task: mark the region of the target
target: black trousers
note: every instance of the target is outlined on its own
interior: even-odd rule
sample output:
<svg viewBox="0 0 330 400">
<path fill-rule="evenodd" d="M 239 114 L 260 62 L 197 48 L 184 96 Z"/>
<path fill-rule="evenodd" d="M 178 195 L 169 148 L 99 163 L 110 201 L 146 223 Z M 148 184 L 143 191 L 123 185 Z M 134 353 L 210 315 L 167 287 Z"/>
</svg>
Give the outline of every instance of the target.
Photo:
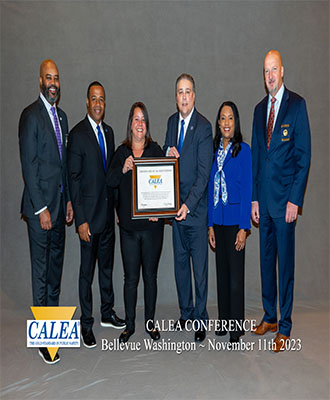
<svg viewBox="0 0 330 400">
<path fill-rule="evenodd" d="M 47 231 L 42 229 L 40 224 L 40 220 L 38 215 L 31 218 L 27 218 L 28 231 L 31 261 L 32 279 L 33 306 L 58 306 L 62 272 L 63 268 L 65 237 L 65 226 L 64 201 L 62 197 L 62 206 L 60 206 L 57 220 L 52 222 L 52 229 Z"/>
<path fill-rule="evenodd" d="M 236 236 L 239 229 L 238 225 L 230 226 L 220 226 L 215 224 L 214 228 L 216 244 L 216 260 L 217 284 L 218 306 L 218 318 L 225 321 L 234 320 L 241 322 L 244 320 L 244 271 L 245 249 L 241 251 L 236 251 L 235 246 Z M 244 334 L 244 331 L 238 329 L 229 333 L 231 337 L 236 338 Z"/>
<path fill-rule="evenodd" d="M 92 328 L 94 321 L 93 315 L 92 292 L 92 286 L 97 259 L 98 263 L 98 275 L 101 304 L 101 314 L 102 318 L 109 318 L 113 313 L 114 300 L 113 283 L 112 277 L 113 273 L 114 252 L 115 236 L 114 227 L 107 224 L 102 233 L 94 234 L 90 235 L 90 242 L 80 241 L 81 257 L 81 261 L 79 279 L 79 296 L 81 311 L 81 321 L 82 329 L 86 331 Z"/>
<path fill-rule="evenodd" d="M 142 264 L 142 272 L 144 287 L 145 322 L 154 319 L 157 294 L 157 277 L 158 265 L 163 243 L 163 226 L 159 227 L 160 228 L 141 231 L 128 231 L 120 227 L 121 251 L 124 269 L 124 288 L 125 320 L 127 329 L 131 330 L 135 330 L 136 305 L 137 299 L 137 291 L 140 275 L 140 268 Z"/>
</svg>

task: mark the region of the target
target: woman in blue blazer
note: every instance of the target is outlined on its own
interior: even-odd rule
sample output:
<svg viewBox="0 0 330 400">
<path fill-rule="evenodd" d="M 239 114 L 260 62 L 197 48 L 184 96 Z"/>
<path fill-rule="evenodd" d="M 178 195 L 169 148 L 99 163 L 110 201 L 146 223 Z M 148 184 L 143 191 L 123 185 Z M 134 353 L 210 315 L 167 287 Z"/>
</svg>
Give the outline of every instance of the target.
<svg viewBox="0 0 330 400">
<path fill-rule="evenodd" d="M 209 182 L 208 220 L 209 232 L 209 241 L 216 254 L 217 289 L 218 301 L 218 319 L 228 323 L 230 319 L 242 324 L 244 318 L 244 268 L 245 246 L 247 232 L 250 228 L 251 201 L 252 195 L 252 170 L 251 151 L 249 145 L 242 141 L 238 109 L 234 103 L 226 101 L 221 106 L 218 112 L 215 130 L 214 147 L 215 155 Z M 230 327 L 230 342 L 238 342 L 240 336 L 244 334 L 244 330 L 237 326 L 235 322 L 235 328 Z M 220 329 L 215 331 L 218 336 L 226 335 L 227 329 Z"/>
</svg>

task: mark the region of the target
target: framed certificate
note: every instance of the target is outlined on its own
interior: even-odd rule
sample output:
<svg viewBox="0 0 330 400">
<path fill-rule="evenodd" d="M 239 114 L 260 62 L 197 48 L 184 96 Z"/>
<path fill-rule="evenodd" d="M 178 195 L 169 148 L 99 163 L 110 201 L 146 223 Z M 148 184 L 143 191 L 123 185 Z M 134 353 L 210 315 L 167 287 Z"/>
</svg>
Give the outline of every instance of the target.
<svg viewBox="0 0 330 400">
<path fill-rule="evenodd" d="M 164 157 L 159 158 L 140 158 L 134 159 L 134 164 L 132 174 L 132 218 L 135 219 L 155 217 L 163 218 L 176 216 L 179 209 L 180 200 L 179 191 L 179 178 L 178 161 L 176 158 Z"/>
</svg>

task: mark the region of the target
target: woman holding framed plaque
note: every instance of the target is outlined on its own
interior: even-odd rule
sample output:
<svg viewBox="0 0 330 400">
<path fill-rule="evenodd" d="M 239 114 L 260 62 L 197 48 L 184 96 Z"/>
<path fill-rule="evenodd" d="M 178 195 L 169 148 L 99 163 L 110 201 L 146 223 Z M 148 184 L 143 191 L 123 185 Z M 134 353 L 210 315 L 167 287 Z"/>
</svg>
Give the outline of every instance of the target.
<svg viewBox="0 0 330 400">
<path fill-rule="evenodd" d="M 135 324 L 137 293 L 141 265 L 144 284 L 145 326 L 147 332 L 153 340 L 158 340 L 160 336 L 159 331 L 155 328 L 153 323 L 155 312 L 157 292 L 157 270 L 163 242 L 164 220 L 155 218 L 143 219 L 132 219 L 132 171 L 135 158 L 146 157 L 163 157 L 164 153 L 158 144 L 151 139 L 148 114 L 146 107 L 142 102 L 132 104 L 128 119 L 126 138 L 116 151 L 113 158 L 107 179 L 110 186 L 118 189 L 117 213 L 119 222 L 121 251 L 124 269 L 124 295 L 126 328 L 119 337 L 120 342 L 127 342 L 135 331 Z"/>
<path fill-rule="evenodd" d="M 218 319 L 224 321 L 235 320 L 235 329 L 230 331 L 230 342 L 239 342 L 239 337 L 245 333 L 239 326 L 244 320 L 244 269 L 245 245 L 247 232 L 250 228 L 250 222 L 252 191 L 252 170 L 251 151 L 249 145 L 242 141 L 238 109 L 234 103 L 227 101 L 222 104 L 218 112 L 215 129 L 214 147 L 215 155 L 210 177 L 209 186 L 208 218 L 209 234 L 210 247 L 215 248 L 216 256 L 217 289 L 218 303 Z M 227 331 L 216 330 L 218 336 L 226 335 Z"/>
</svg>

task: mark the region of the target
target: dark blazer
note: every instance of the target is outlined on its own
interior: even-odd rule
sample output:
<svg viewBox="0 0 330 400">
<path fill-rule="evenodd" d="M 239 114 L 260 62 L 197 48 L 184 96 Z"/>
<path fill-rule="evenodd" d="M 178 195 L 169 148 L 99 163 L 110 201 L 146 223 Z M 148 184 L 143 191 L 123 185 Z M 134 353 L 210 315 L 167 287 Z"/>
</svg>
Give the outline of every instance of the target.
<svg viewBox="0 0 330 400">
<path fill-rule="evenodd" d="M 101 233 L 104 229 L 106 222 L 113 224 L 114 220 L 114 201 L 113 190 L 106 185 L 106 172 L 104 169 L 101 151 L 93 129 L 86 114 L 85 119 L 80 122 L 70 131 L 68 145 L 68 167 L 70 192 L 75 216 L 75 223 L 77 227 L 86 222 L 88 222 L 92 234 Z M 103 122 L 102 122 L 107 148 L 107 161 L 106 168 L 108 171 L 114 152 L 114 136 L 112 128 Z"/>
<path fill-rule="evenodd" d="M 209 184 L 209 204 L 208 211 L 209 219 L 208 226 L 213 226 L 214 223 L 218 225 L 238 225 L 240 229 L 250 229 L 252 185 L 252 160 L 250 146 L 242 141 L 240 151 L 236 157 L 232 157 L 231 151 L 228 152 L 223 165 L 223 169 L 225 176 L 228 197 L 228 201 L 226 205 L 222 204 L 220 189 L 219 201 L 215 210 L 214 208 L 214 178 L 215 174 L 218 169 L 217 162 L 217 152 L 212 166 Z"/>
<path fill-rule="evenodd" d="M 24 189 L 21 206 L 21 213 L 29 218 L 34 217 L 36 212 L 47 206 L 51 216 L 52 222 L 56 221 L 59 212 L 61 193 L 61 187 L 63 190 L 65 203 L 70 200 L 67 176 L 66 151 L 66 140 L 68 132 L 68 124 L 66 114 L 58 107 L 57 111 L 62 133 L 62 161 L 59 152 L 55 132 L 49 115 L 43 102 L 39 96 L 39 99 L 23 110 L 19 123 L 19 141 L 20 153 L 24 183 Z"/>
<path fill-rule="evenodd" d="M 285 89 L 273 132 L 269 150 L 267 150 L 266 139 L 267 104 L 268 95 L 255 107 L 252 138 L 253 170 L 253 191 L 252 200 L 259 201 L 259 213 L 269 212 L 271 217 L 276 218 L 285 216 L 288 200 L 301 208 L 309 169 L 311 154 L 311 144 L 309 124 L 305 100 L 297 94 Z"/>
<path fill-rule="evenodd" d="M 207 223 L 208 190 L 207 189 L 212 163 L 213 154 L 212 133 L 211 123 L 195 109 L 191 117 L 179 159 L 180 185 L 180 200 L 181 206 L 184 202 L 190 211 L 185 221 L 181 221 L 181 224 L 188 225 L 202 225 Z M 178 126 L 179 120 L 179 114 L 178 112 L 169 117 L 164 148 L 165 153 L 168 147 L 177 147 Z"/>
</svg>

